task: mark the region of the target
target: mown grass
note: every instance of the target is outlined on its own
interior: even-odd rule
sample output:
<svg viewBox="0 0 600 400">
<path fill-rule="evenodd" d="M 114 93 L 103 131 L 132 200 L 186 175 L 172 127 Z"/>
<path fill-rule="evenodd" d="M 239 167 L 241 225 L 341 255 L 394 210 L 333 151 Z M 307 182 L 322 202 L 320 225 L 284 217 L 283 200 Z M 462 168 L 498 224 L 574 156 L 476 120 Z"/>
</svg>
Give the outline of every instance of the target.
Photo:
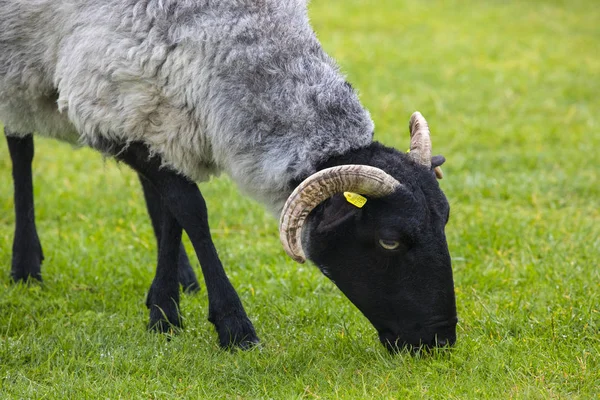
<svg viewBox="0 0 600 400">
<path fill-rule="evenodd" d="M 214 239 L 223 261 L 263 341 L 259 350 L 231 353 L 219 350 L 213 328 L 206 320 L 207 304 L 205 292 L 181 299 L 186 331 L 171 340 L 145 331 L 147 315 L 143 299 L 153 275 L 155 245 L 136 177 L 126 168 L 85 149 L 75 151 L 65 144 L 38 138 L 35 171 L 38 226 L 45 252 L 44 285 L 13 285 L 9 277 L 13 221 L 10 164 L 5 143 L 0 141 L 0 382 L 0 398 L 576 398 L 597 398 L 600 385 L 600 191 L 598 151 L 600 147 L 600 8 L 592 1 L 381 1 L 313 0 L 310 7 L 313 24 L 324 46 L 338 60 L 377 122 L 376 139 L 401 148 L 407 147 L 407 117 L 417 108 L 430 120 L 435 149 L 448 158 L 442 185 L 453 207 L 447 233 L 453 258 L 459 316 L 458 341 L 455 348 L 418 356 L 386 354 L 369 323 L 315 267 L 296 265 L 285 256 L 278 242 L 277 224 L 259 205 L 241 196 L 229 180 L 220 178 L 201 185 L 209 206 Z"/>
</svg>

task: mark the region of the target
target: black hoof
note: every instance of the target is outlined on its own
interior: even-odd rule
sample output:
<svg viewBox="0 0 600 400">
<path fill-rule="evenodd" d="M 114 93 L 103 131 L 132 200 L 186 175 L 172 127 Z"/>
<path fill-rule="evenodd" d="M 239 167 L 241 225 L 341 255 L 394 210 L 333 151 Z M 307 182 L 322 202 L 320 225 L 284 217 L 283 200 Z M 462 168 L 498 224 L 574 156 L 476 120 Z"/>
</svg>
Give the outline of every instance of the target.
<svg viewBox="0 0 600 400">
<path fill-rule="evenodd" d="M 160 333 L 169 333 L 171 334 L 176 333 L 182 329 L 183 325 L 177 307 L 172 307 L 162 308 L 156 305 L 152 305 L 150 308 L 150 321 L 148 325 L 148 330 Z"/>
<path fill-rule="evenodd" d="M 183 327 L 179 310 L 179 289 L 177 285 L 174 286 L 174 290 L 156 289 L 154 282 L 149 291 L 146 301 L 146 305 L 150 312 L 150 320 L 148 326 L 148 330 L 164 333 L 172 333 Z"/>
<path fill-rule="evenodd" d="M 16 271 L 12 271 L 11 276 L 14 282 L 17 283 L 21 282 L 25 283 L 40 282 L 44 281 L 42 279 L 41 272 L 31 273 L 33 272 L 20 271 L 14 272 Z"/>
<path fill-rule="evenodd" d="M 185 294 L 190 295 L 196 294 L 200 292 L 201 288 L 198 282 L 194 282 L 194 283 L 187 284 L 181 283 L 182 289 Z"/>
<path fill-rule="evenodd" d="M 27 282 L 42 281 L 41 269 L 41 265 L 44 258 L 40 251 L 38 252 L 14 251 L 13 254 L 11 274 L 12 279 L 16 282 Z"/>
<path fill-rule="evenodd" d="M 247 350 L 253 348 L 259 343 L 259 339 L 250 320 L 245 316 L 231 316 L 229 317 L 225 317 L 214 323 L 219 337 L 219 343 L 222 348 L 227 349 L 232 349 L 239 348 L 243 350 Z"/>
<path fill-rule="evenodd" d="M 180 263 L 178 271 L 178 279 L 181 286 L 185 294 L 194 294 L 200 292 L 200 286 L 198 281 L 194 272 L 188 264 L 188 268 L 183 268 Z"/>
</svg>

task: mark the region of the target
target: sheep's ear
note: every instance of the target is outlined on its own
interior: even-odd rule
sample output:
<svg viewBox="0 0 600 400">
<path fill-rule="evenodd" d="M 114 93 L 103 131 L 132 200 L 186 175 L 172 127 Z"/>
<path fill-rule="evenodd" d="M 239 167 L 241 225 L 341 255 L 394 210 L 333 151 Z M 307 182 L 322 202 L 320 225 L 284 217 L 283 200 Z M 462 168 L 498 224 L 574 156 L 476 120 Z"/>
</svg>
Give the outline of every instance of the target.
<svg viewBox="0 0 600 400">
<path fill-rule="evenodd" d="M 344 194 L 336 194 L 322 204 L 318 213 L 315 217 L 318 218 L 317 232 L 322 233 L 329 232 L 348 222 L 356 217 L 361 211 L 361 209 L 349 203 L 343 195 Z"/>
<path fill-rule="evenodd" d="M 445 157 L 441 156 L 442 155 L 437 155 L 432 157 L 431 162 L 431 167 L 435 174 L 437 179 L 442 179 L 443 177 L 443 173 L 440 167 L 446 160 Z"/>
<path fill-rule="evenodd" d="M 431 167 L 434 168 L 439 167 L 439 166 L 443 165 L 446 160 L 444 156 L 440 155 L 435 155 L 437 156 L 433 156 L 431 160 Z"/>
</svg>

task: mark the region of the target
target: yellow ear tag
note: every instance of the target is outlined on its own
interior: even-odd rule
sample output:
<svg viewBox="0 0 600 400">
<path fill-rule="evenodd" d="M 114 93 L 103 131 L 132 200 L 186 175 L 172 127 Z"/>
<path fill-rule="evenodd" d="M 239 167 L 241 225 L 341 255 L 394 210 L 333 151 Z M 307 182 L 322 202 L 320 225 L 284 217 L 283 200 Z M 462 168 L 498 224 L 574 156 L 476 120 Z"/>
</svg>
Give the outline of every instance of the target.
<svg viewBox="0 0 600 400">
<path fill-rule="evenodd" d="M 344 192 L 344 195 L 347 201 L 358 208 L 361 208 L 366 204 L 367 200 L 366 198 L 359 194 L 351 192 Z"/>
</svg>

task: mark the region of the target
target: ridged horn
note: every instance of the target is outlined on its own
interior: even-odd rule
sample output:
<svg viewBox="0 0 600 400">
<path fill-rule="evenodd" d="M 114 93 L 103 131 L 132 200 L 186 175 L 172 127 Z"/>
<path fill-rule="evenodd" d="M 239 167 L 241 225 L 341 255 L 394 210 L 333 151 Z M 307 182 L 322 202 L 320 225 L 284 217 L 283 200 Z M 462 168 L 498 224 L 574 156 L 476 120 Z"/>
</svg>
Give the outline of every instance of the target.
<svg viewBox="0 0 600 400">
<path fill-rule="evenodd" d="M 417 162 L 427 167 L 431 167 L 431 156 L 432 148 L 429 128 L 427 122 L 420 112 L 416 111 L 412 115 L 409 122 L 409 128 L 411 140 L 410 143 L 410 157 Z"/>
<path fill-rule="evenodd" d="M 394 192 L 401 184 L 394 178 L 379 168 L 365 165 L 343 165 L 322 170 L 306 178 L 292 193 L 288 198 L 285 204 L 281 215 L 279 227 L 281 242 L 287 254 L 299 263 L 305 262 L 306 257 L 301 244 L 303 226 L 308 215 L 318 204 L 338 193 L 349 191 L 376 198 L 385 196 Z"/>
</svg>

